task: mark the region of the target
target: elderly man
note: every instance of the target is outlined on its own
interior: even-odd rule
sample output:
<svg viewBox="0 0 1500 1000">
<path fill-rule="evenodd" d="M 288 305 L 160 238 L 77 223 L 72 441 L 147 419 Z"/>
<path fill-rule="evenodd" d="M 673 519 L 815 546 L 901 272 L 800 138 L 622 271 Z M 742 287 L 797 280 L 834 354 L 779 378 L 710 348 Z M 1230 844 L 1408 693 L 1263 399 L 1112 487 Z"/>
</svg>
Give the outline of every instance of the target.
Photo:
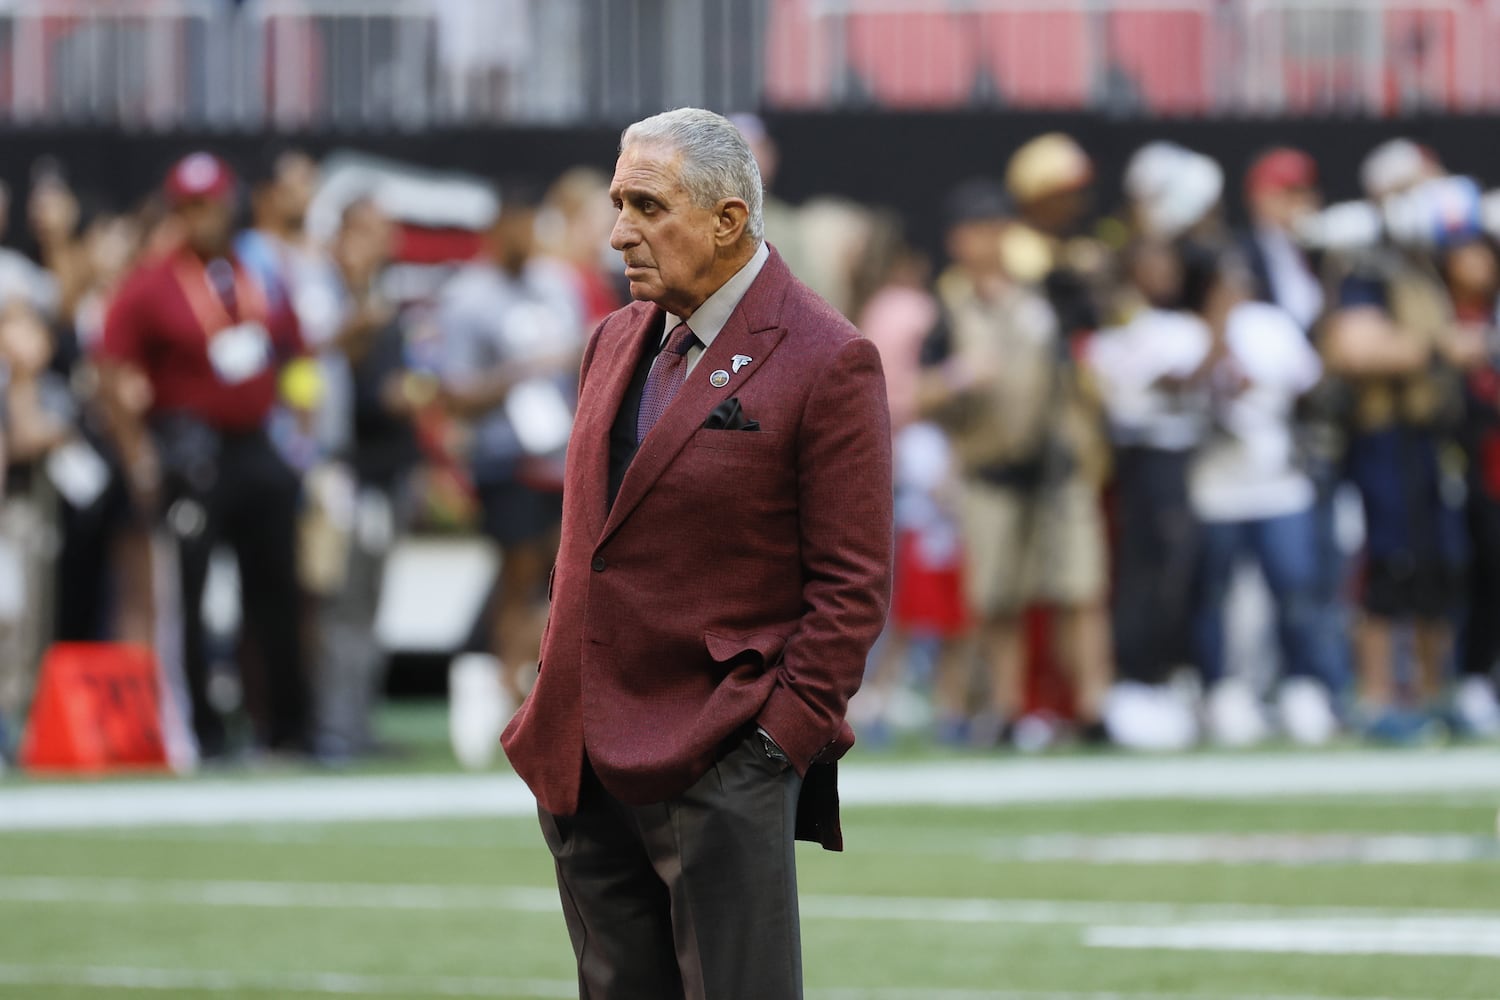
<svg viewBox="0 0 1500 1000">
<path fill-rule="evenodd" d="M 875 347 L 796 279 L 761 236 L 762 183 L 750 149 L 732 123 L 710 112 L 685 108 L 638 122 L 625 131 L 610 194 L 619 212 L 611 244 L 622 253 L 634 303 L 608 317 L 591 336 L 582 365 L 578 414 L 568 457 L 561 550 L 554 572 L 551 613 L 536 687 L 504 736 L 505 751 L 539 799 L 542 832 L 552 851 L 584 998 L 784 999 L 802 996 L 793 835 L 840 849 L 834 763 L 854 742 L 844 713 L 887 612 L 892 540 L 890 432 L 883 376 Z"/>
</svg>

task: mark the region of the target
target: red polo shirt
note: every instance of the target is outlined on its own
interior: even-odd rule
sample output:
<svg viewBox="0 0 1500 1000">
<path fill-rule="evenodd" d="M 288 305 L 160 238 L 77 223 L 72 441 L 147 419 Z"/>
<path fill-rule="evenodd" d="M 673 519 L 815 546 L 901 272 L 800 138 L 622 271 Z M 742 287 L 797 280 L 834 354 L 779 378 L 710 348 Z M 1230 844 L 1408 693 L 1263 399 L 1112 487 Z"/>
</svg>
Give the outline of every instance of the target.
<svg viewBox="0 0 1500 1000">
<path fill-rule="evenodd" d="M 262 426 L 276 399 L 278 369 L 289 359 L 306 351 L 295 315 L 285 306 L 267 310 L 265 299 L 238 262 L 232 262 L 239 293 L 226 297 L 214 291 L 201 264 L 184 252 L 142 264 L 125 281 L 108 311 L 99 351 L 104 358 L 131 364 L 145 372 L 153 391 L 152 413 L 189 413 L 225 431 L 248 431 Z M 269 339 L 269 357 L 257 373 L 243 377 L 225 377 L 210 359 L 210 340 L 244 322 L 264 327 Z"/>
</svg>

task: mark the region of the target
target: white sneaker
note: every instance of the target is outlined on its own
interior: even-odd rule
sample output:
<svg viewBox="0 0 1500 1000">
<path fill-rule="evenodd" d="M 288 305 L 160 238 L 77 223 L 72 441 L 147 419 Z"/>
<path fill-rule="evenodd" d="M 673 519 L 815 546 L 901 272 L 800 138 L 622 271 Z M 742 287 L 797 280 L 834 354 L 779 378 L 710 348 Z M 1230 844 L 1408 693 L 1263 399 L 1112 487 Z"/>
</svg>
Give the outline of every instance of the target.
<svg viewBox="0 0 1500 1000">
<path fill-rule="evenodd" d="M 1105 702 L 1104 721 L 1111 738 L 1117 745 L 1129 749 L 1157 752 L 1167 752 L 1185 749 L 1192 745 L 1197 735 L 1193 716 L 1187 705 L 1166 688 L 1133 682 L 1119 682 L 1111 690 Z"/>
<path fill-rule="evenodd" d="M 501 664 L 494 656 L 483 653 L 465 653 L 455 658 L 449 668 L 449 719 L 450 743 L 460 765 L 469 770 L 482 770 L 492 766 L 498 751 L 501 732 L 515 710 L 501 683 Z"/>
<path fill-rule="evenodd" d="M 1494 685 L 1485 677 L 1472 676 L 1463 680 L 1455 691 L 1454 706 L 1459 718 L 1469 735 L 1480 738 L 1493 738 L 1500 735 L 1500 703 L 1497 699 Z"/>
<path fill-rule="evenodd" d="M 1280 686 L 1277 705 L 1280 725 L 1284 733 L 1295 743 L 1305 746 L 1321 746 L 1331 741 L 1338 731 L 1338 721 L 1334 714 L 1326 688 L 1318 681 L 1305 677 L 1292 677 Z"/>
<path fill-rule="evenodd" d="M 1017 750 L 1023 753 L 1040 753 L 1051 747 L 1056 741 L 1059 729 L 1054 722 L 1042 714 L 1032 713 L 1024 716 L 1014 724 L 1012 740 Z"/>
<path fill-rule="evenodd" d="M 1218 682 L 1209 693 L 1206 706 L 1206 722 L 1212 740 L 1218 745 L 1233 748 L 1249 747 L 1264 741 L 1269 734 L 1269 727 L 1262 712 L 1259 700 L 1247 682 L 1241 678 L 1231 677 Z"/>
</svg>

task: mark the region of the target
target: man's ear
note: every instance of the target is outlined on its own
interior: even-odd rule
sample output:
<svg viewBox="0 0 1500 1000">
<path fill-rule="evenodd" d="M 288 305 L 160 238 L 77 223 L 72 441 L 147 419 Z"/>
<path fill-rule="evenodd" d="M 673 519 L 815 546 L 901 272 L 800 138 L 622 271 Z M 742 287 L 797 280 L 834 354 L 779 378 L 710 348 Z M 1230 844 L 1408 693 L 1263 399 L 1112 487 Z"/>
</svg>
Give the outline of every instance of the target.
<svg viewBox="0 0 1500 1000">
<path fill-rule="evenodd" d="M 719 201 L 716 210 L 715 243 L 722 248 L 736 245 L 740 241 L 748 221 L 748 206 L 744 200 L 737 198 L 727 198 Z"/>
</svg>

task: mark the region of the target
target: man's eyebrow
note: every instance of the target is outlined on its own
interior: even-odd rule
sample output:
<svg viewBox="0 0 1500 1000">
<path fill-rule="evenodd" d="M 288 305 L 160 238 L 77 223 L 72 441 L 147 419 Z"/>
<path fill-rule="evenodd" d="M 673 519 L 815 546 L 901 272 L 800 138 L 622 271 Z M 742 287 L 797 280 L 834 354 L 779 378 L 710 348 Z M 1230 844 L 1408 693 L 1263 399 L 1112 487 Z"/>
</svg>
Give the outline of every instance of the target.
<svg viewBox="0 0 1500 1000">
<path fill-rule="evenodd" d="M 641 200 L 648 199 L 663 203 L 667 200 L 661 192 L 635 187 L 628 187 L 611 191 L 612 198 L 616 200 Z"/>
</svg>

